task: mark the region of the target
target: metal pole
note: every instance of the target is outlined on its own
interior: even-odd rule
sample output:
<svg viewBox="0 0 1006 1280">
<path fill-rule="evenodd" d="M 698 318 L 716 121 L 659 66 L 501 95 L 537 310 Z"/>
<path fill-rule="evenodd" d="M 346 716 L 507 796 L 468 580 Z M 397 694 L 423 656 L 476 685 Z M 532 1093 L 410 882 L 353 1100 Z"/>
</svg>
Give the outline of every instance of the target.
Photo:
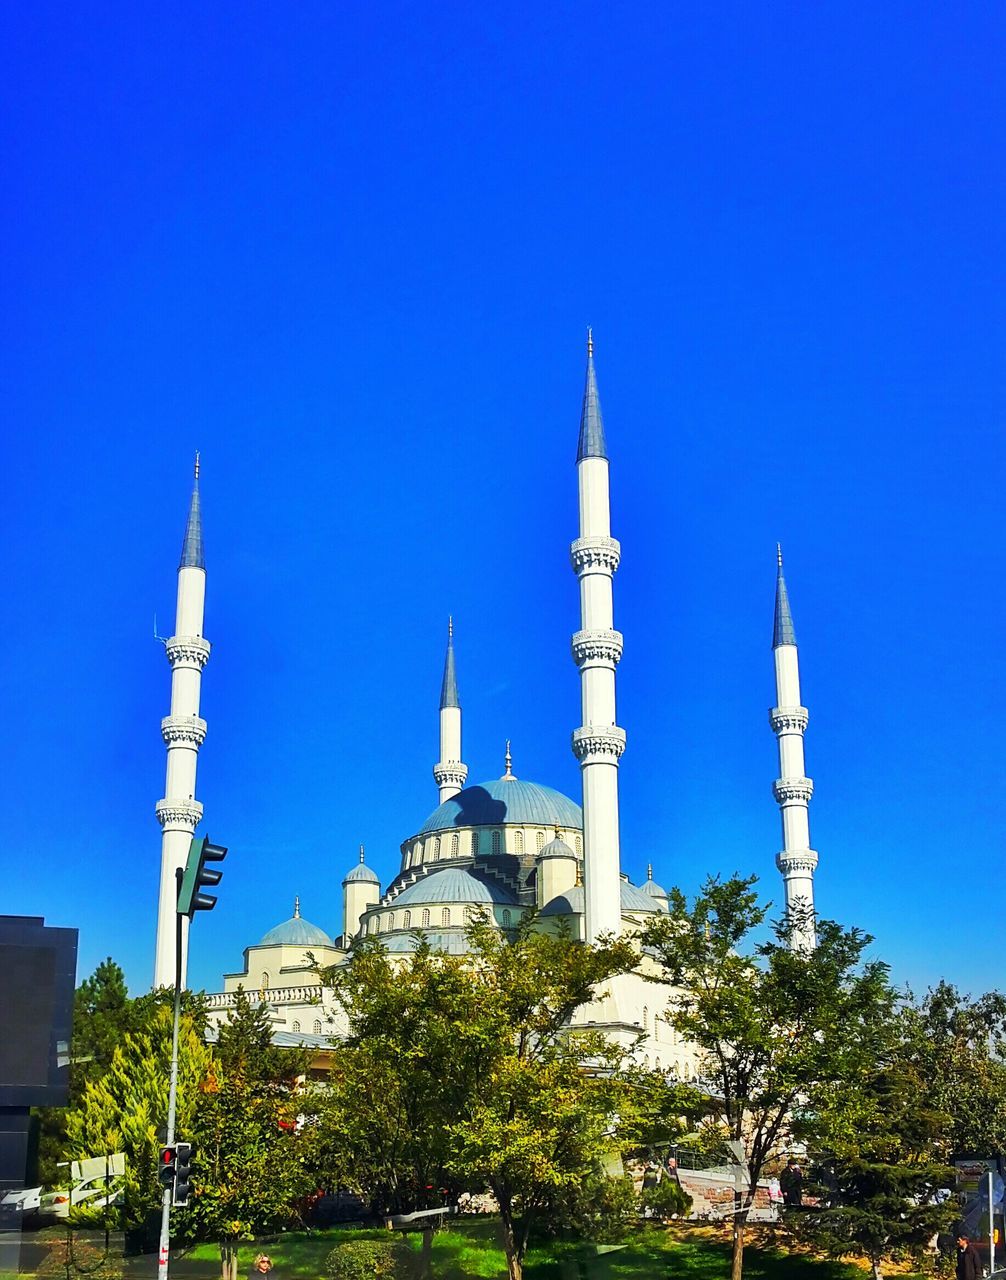
<svg viewBox="0 0 1006 1280">
<path fill-rule="evenodd" d="M 175 1135 L 176 1105 L 178 1071 L 182 954 L 182 916 L 176 911 L 176 941 L 174 1007 L 166 1145 L 173 1146 Z M 158 1258 L 158 1280 L 167 1280 L 168 1272 L 170 1236 L 170 1212 L 172 1197 L 172 1189 L 166 1186 L 163 1192 L 159 1251 Z M 176 897 L 183 873 L 179 868 L 176 872 Z"/>
<path fill-rule="evenodd" d="M 990 1277 L 995 1269 L 995 1238 L 993 1197 L 994 1189 L 994 1175 L 992 1169 L 988 1169 L 987 1181 L 989 1214 L 989 1249 L 990 1253 L 989 1270 Z"/>
</svg>

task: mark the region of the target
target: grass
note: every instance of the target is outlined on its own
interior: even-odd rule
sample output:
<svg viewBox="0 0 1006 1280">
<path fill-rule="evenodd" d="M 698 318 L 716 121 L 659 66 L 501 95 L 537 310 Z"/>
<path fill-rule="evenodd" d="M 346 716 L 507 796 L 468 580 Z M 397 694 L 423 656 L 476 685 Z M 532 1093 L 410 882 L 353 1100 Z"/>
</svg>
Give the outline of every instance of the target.
<svg viewBox="0 0 1006 1280">
<path fill-rule="evenodd" d="M 621 1246 L 608 1250 L 581 1243 L 561 1242 L 530 1249 L 525 1264 L 525 1280 L 719 1280 L 730 1280 L 730 1246 L 717 1229 L 681 1223 L 670 1229 L 642 1223 Z M 492 1218 L 469 1219 L 433 1237 L 433 1280 L 502 1280 L 507 1274 L 498 1221 Z M 277 1280 L 325 1280 L 325 1258 L 342 1242 L 354 1239 L 387 1239 L 387 1232 L 379 1228 L 334 1228 L 323 1231 L 288 1233 L 259 1245 L 242 1245 L 239 1255 L 238 1276 L 247 1277 L 256 1253 L 266 1250 L 274 1261 Z M 821 1261 L 797 1252 L 790 1252 L 765 1239 L 745 1249 L 745 1280 L 866 1280 L 862 1269 L 851 1263 Z M 219 1251 L 214 1244 L 200 1244 L 172 1255 L 170 1273 L 177 1280 L 213 1280 L 220 1275 Z M 156 1259 L 152 1256 L 117 1260 L 114 1272 L 102 1268 L 94 1273 L 94 1280 L 122 1276 L 126 1280 L 145 1280 L 156 1273 Z M 407 1235 L 409 1246 L 419 1251 L 421 1235 Z M 900 1275 L 897 1280 L 915 1280 Z"/>
</svg>

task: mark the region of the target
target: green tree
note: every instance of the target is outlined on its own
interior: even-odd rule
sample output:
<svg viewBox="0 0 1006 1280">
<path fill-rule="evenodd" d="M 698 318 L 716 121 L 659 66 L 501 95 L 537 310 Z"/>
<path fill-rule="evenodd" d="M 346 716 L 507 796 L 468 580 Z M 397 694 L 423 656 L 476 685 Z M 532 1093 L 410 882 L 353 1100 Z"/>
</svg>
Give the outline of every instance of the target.
<svg viewBox="0 0 1006 1280">
<path fill-rule="evenodd" d="M 234 1006 L 220 1030 L 213 1061 L 204 1079 L 190 1132 L 194 1142 L 193 1165 L 193 1198 L 182 1222 L 184 1231 L 219 1243 L 222 1280 L 236 1280 L 238 1245 L 260 1234 L 293 1225 L 299 1220 L 298 1202 L 313 1186 L 313 1173 L 307 1160 L 308 1143 L 299 1131 L 302 1121 L 298 1082 L 306 1066 L 303 1054 L 273 1048 L 271 1023 L 266 1005 L 254 1005 L 240 989 Z"/>
<path fill-rule="evenodd" d="M 137 1225 L 161 1202 L 157 1174 L 160 1131 L 166 1126 L 171 1056 L 172 1012 L 165 1004 L 151 1005 L 146 1030 L 126 1033 L 113 1050 L 107 1070 L 96 1079 L 86 1082 L 79 1102 L 67 1114 L 66 1158 L 77 1159 L 122 1151 L 126 1152 L 125 1213 L 127 1225 Z M 185 1016 L 180 1026 L 177 1125 L 179 1134 L 192 1133 L 200 1087 L 209 1072 L 211 1056 L 190 1018 Z"/>
<path fill-rule="evenodd" d="M 747 1171 L 744 1187 L 737 1192 L 733 1222 L 732 1280 L 742 1276 L 745 1227 L 758 1182 L 769 1162 L 783 1154 L 795 1112 L 812 1104 L 817 1093 L 860 1078 L 875 1066 L 888 1039 L 896 1000 L 884 964 L 863 959 L 870 938 L 861 932 L 820 920 L 817 947 L 810 952 L 790 948 L 790 928 L 782 922 L 768 941 L 752 946 L 752 935 L 766 920 L 767 908 L 758 902 L 754 877 L 726 879 L 709 878 L 691 905 L 677 889 L 670 896 L 670 911 L 648 923 L 640 935 L 660 963 L 660 980 L 674 989 L 667 1014 L 678 1032 L 698 1047 L 709 1086 L 710 1104 L 727 1140 L 743 1149 Z"/>
</svg>

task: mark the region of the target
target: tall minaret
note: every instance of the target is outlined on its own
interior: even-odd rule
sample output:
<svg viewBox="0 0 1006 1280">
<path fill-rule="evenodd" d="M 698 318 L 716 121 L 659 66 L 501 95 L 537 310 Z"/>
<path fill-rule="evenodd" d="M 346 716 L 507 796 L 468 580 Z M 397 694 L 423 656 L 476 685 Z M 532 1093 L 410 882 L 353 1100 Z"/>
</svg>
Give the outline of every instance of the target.
<svg viewBox="0 0 1006 1280">
<path fill-rule="evenodd" d="M 813 783 L 805 774 L 803 735 L 808 723 L 808 712 L 801 702 L 797 645 L 783 569 L 781 546 L 777 546 L 777 577 L 773 641 L 777 704 L 770 712 L 770 722 L 778 740 L 780 769 L 772 790 L 781 809 L 783 848 L 777 855 L 777 865 L 784 878 L 786 911 L 795 926 L 791 941 L 794 949 L 812 949 L 816 944 L 814 917 L 813 874 L 818 862 L 818 854 L 810 847 L 808 806 L 813 792 Z"/>
<path fill-rule="evenodd" d="M 571 544 L 571 560 L 580 583 L 581 629 L 572 636 L 572 653 L 581 674 L 582 724 L 572 735 L 572 748 L 582 767 L 585 887 L 585 938 L 595 943 L 602 934 L 620 934 L 621 920 L 618 791 L 618 764 L 625 745 L 625 732 L 615 724 L 615 668 L 622 654 L 623 636 L 613 629 L 612 579 L 620 559 L 620 544 L 610 536 L 609 468 L 594 366 L 592 332 L 588 329 L 586 378 L 581 417 L 577 459 L 580 537 Z"/>
<path fill-rule="evenodd" d="M 453 619 L 449 618 L 448 637 L 441 691 L 439 719 L 440 727 L 440 754 L 438 763 L 434 766 L 433 773 L 442 803 L 458 793 L 464 786 L 468 772 L 467 766 L 462 762 L 461 737 L 461 709 L 457 688 L 453 639 Z"/>
<path fill-rule="evenodd" d="M 199 717 L 201 675 L 210 653 L 210 645 L 203 636 L 206 573 L 203 550 L 199 485 L 199 458 L 196 454 L 193 488 L 179 568 L 174 635 L 165 642 L 166 653 L 172 669 L 171 713 L 161 721 L 162 734 L 167 747 L 165 798 L 157 803 L 156 812 L 163 831 L 154 980 L 155 988 L 175 983 L 176 868 L 184 867 L 193 833 L 202 816 L 202 806 L 195 798 L 197 754 L 206 734 L 206 722 Z M 187 921 L 183 921 L 182 986 L 186 978 Z"/>
</svg>

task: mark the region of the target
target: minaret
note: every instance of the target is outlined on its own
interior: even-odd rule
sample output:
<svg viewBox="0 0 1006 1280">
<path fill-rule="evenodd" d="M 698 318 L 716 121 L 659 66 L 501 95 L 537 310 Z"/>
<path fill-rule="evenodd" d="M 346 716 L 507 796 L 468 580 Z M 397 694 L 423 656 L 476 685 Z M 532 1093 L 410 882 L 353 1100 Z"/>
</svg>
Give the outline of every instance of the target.
<svg viewBox="0 0 1006 1280">
<path fill-rule="evenodd" d="M 193 833 L 202 816 L 202 806 L 195 798 L 197 754 L 206 734 L 206 722 L 199 717 L 201 675 L 210 653 L 210 645 L 203 636 L 206 573 L 203 551 L 199 485 L 199 454 L 195 455 L 194 482 L 178 574 L 175 634 L 164 643 L 172 671 L 170 715 L 161 720 L 162 734 L 167 747 L 165 798 L 157 803 L 156 814 L 163 830 L 154 979 L 154 988 L 175 984 L 175 919 L 177 899 L 176 870 L 185 866 Z M 186 978 L 187 920 L 183 923 L 182 986 Z"/>
<path fill-rule="evenodd" d="M 440 804 L 456 795 L 464 786 L 468 772 L 467 766 L 462 763 L 461 740 L 461 709 L 457 688 L 453 639 L 453 619 L 449 618 L 448 637 L 441 691 L 439 716 L 440 730 L 440 757 L 433 770 L 434 779 L 439 789 Z"/>
<path fill-rule="evenodd" d="M 805 774 L 803 735 L 808 723 L 808 712 L 801 702 L 797 645 L 783 569 L 781 546 L 777 546 L 777 577 L 773 641 L 777 704 L 770 712 L 770 723 L 778 738 L 780 775 L 772 787 L 781 811 L 783 848 L 775 861 L 784 878 L 786 914 L 795 925 L 790 944 L 796 949 L 811 949 L 817 944 L 814 917 L 813 874 L 818 862 L 818 854 L 810 847 L 808 806 L 813 792 L 813 783 Z"/>
<path fill-rule="evenodd" d="M 618 794 L 618 766 L 625 744 L 625 732 L 615 724 L 615 668 L 622 654 L 623 636 L 613 629 L 612 579 L 620 559 L 620 544 L 610 536 L 609 468 L 594 366 L 592 333 L 588 329 L 587 364 L 577 457 L 580 537 L 571 545 L 571 560 L 580 583 L 581 629 L 572 636 L 572 653 L 581 674 L 582 724 L 572 735 L 572 749 L 581 763 L 583 796 L 585 901 L 585 938 L 594 943 L 602 934 L 620 934 L 621 918 Z"/>
</svg>

